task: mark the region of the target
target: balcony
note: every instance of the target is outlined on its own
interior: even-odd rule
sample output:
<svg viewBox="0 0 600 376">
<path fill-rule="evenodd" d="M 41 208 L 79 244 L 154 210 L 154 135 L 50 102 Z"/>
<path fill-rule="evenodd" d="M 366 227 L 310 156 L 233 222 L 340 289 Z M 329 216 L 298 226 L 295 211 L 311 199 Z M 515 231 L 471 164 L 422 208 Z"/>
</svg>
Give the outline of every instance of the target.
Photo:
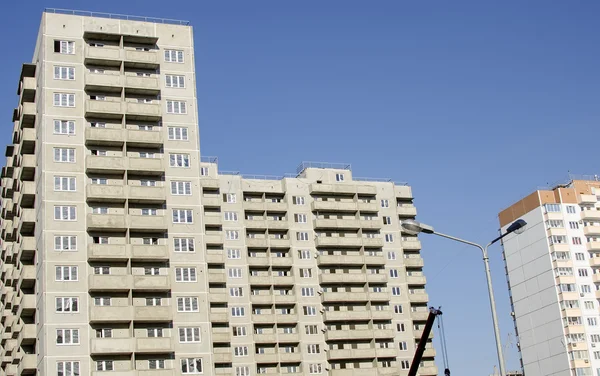
<svg viewBox="0 0 600 376">
<path fill-rule="evenodd" d="M 361 247 L 365 239 L 358 237 L 330 237 L 320 236 L 315 238 L 315 242 L 317 247 L 352 247 L 357 248 Z"/>
<path fill-rule="evenodd" d="M 231 363 L 232 359 L 232 355 L 231 352 L 213 352 L 213 362 L 218 363 Z"/>
<path fill-rule="evenodd" d="M 134 306 L 90 306 L 90 322 L 95 323 L 107 322 L 114 323 L 124 323 L 129 322 L 133 320 L 134 314 Z"/>
<path fill-rule="evenodd" d="M 275 316 L 279 324 L 294 324 L 298 323 L 298 319 L 299 319 L 297 314 L 277 314 Z"/>
<path fill-rule="evenodd" d="M 164 137 L 163 132 L 159 131 L 139 130 L 127 129 L 127 143 L 131 145 L 148 146 L 161 146 L 164 142 Z"/>
<path fill-rule="evenodd" d="M 436 366 L 427 366 L 423 367 L 420 367 L 418 371 L 420 376 L 437 376 L 438 374 L 438 370 Z"/>
<path fill-rule="evenodd" d="M 277 322 L 275 314 L 252 314 L 252 319 L 253 323 L 275 323 Z"/>
<path fill-rule="evenodd" d="M 37 354 L 24 354 L 23 357 L 19 363 L 18 368 L 18 375 L 25 375 L 30 374 L 34 375 L 37 374 Z"/>
<path fill-rule="evenodd" d="M 126 228 L 125 220 L 125 216 L 121 214 L 87 214 L 87 226 L 88 230 L 111 231 L 124 231 Z"/>
<path fill-rule="evenodd" d="M 168 245 L 131 245 L 131 258 L 138 260 L 167 260 L 169 257 Z"/>
<path fill-rule="evenodd" d="M 392 348 L 377 348 L 376 350 L 376 354 L 378 358 L 395 358 L 397 355 L 397 351 L 399 350 Z"/>
<path fill-rule="evenodd" d="M 424 266 L 424 262 L 422 258 L 420 257 L 414 257 L 412 258 L 405 258 L 404 261 L 404 265 L 407 267 L 417 268 L 422 267 Z"/>
<path fill-rule="evenodd" d="M 161 107 L 160 103 L 146 103 L 130 102 L 126 102 L 126 115 L 131 118 L 136 118 L 144 120 L 158 120 L 162 115 Z"/>
<path fill-rule="evenodd" d="M 128 220 L 129 227 L 136 230 L 141 231 L 166 231 L 168 227 L 168 216 L 164 215 L 134 215 L 130 214 Z"/>
<path fill-rule="evenodd" d="M 379 208 L 378 204 L 375 202 L 359 202 L 358 205 L 358 210 L 361 212 L 372 212 L 370 213 L 378 212 Z"/>
<path fill-rule="evenodd" d="M 278 333 L 277 338 L 278 336 L 278 341 L 283 343 L 286 342 L 286 343 L 299 342 L 300 340 L 300 335 L 297 333 Z"/>
<path fill-rule="evenodd" d="M 341 341 L 364 340 L 371 340 L 374 336 L 374 331 L 370 329 L 365 329 L 361 330 L 330 330 L 325 333 L 325 341 Z"/>
<path fill-rule="evenodd" d="M 215 251 L 209 251 L 205 254 L 206 262 L 209 264 L 224 264 L 225 260 L 224 255 L 220 252 L 216 251 L 218 252 L 212 253 Z"/>
<path fill-rule="evenodd" d="M 417 212 L 416 207 L 415 207 L 411 205 L 405 205 L 401 206 L 397 206 L 397 213 L 399 217 L 404 217 L 411 218 L 416 216 Z"/>
<path fill-rule="evenodd" d="M 268 294 L 270 295 L 250 295 L 250 302 L 254 304 L 272 304 L 273 302 L 273 295 Z"/>
<path fill-rule="evenodd" d="M 95 100 L 89 100 L 89 99 L 85 101 L 85 116 L 88 117 L 107 118 L 118 119 L 122 118 L 123 114 L 124 107 L 122 101 Z"/>
<path fill-rule="evenodd" d="M 332 211 L 349 212 L 353 212 L 353 213 L 357 211 L 357 204 L 354 202 L 349 202 L 327 201 L 312 201 L 311 207 L 313 211 Z"/>
<path fill-rule="evenodd" d="M 106 355 L 129 354 L 133 353 L 135 348 L 135 338 L 125 338 L 91 338 L 91 347 L 90 351 L 91 355 Z"/>
<path fill-rule="evenodd" d="M 22 98 L 22 102 L 34 102 L 35 98 L 36 85 L 36 81 L 35 77 L 23 77 L 19 87 L 20 94 Z"/>
<path fill-rule="evenodd" d="M 131 203 L 132 202 L 157 203 L 162 203 L 166 201 L 167 194 L 165 186 L 145 186 L 131 185 L 127 187 L 127 196 Z"/>
<path fill-rule="evenodd" d="M 325 184 L 313 183 L 309 185 L 309 192 L 312 194 L 316 193 L 335 194 L 354 195 L 357 191 L 357 186 L 350 184 Z"/>
<path fill-rule="evenodd" d="M 136 353 L 154 353 L 172 352 L 171 345 L 172 347 L 172 342 L 170 337 L 148 337 L 146 338 L 136 338 Z"/>
<path fill-rule="evenodd" d="M 119 66 L 122 60 L 121 49 L 117 47 L 97 47 L 86 45 L 85 48 L 85 60 L 86 64 L 95 64 L 115 66 Z"/>
<path fill-rule="evenodd" d="M 230 322 L 229 317 L 227 312 L 211 312 L 209 316 L 210 321 L 214 323 L 219 323 Z"/>
<path fill-rule="evenodd" d="M 312 222 L 314 222 L 314 228 L 329 229 L 335 228 L 342 229 L 357 229 L 361 227 L 361 222 L 355 219 L 316 219 Z M 373 222 L 371 221 L 363 221 L 366 222 Z"/>
<path fill-rule="evenodd" d="M 212 273 L 210 272 L 206 275 L 208 275 L 208 279 L 209 283 L 226 283 L 227 281 L 227 277 L 225 273 Z M 249 278 L 252 279 L 252 277 Z"/>
<path fill-rule="evenodd" d="M 141 174 L 161 174 L 165 171 L 165 166 L 163 158 L 148 158 L 132 157 L 128 157 L 128 170 L 137 172 Z"/>
<path fill-rule="evenodd" d="M 175 369 L 150 369 L 146 370 L 139 370 L 135 371 L 138 373 L 133 376 L 175 376 Z M 112 371 L 110 376 L 121 376 L 119 375 L 114 375 L 116 374 Z M 103 375 L 97 375 L 100 376 L 105 376 Z"/>
<path fill-rule="evenodd" d="M 123 85 L 123 77 L 119 74 L 97 73 L 85 72 L 85 90 L 98 91 L 121 92 Z"/>
<path fill-rule="evenodd" d="M 416 311 L 410 313 L 412 320 L 417 321 L 426 321 L 428 317 L 429 313 L 428 311 Z"/>
<path fill-rule="evenodd" d="M 368 301 L 367 292 L 323 292 L 322 295 L 322 301 L 327 303 L 338 302 L 363 301 Z"/>
<path fill-rule="evenodd" d="M 365 264 L 370 265 L 385 265 L 386 263 L 386 261 L 383 255 L 376 256 L 370 255 L 367 254 L 364 258 L 365 258 Z"/>
<path fill-rule="evenodd" d="M 584 235 L 589 236 L 593 236 L 600 235 L 600 226 L 584 226 L 584 230 L 583 228 Z"/>
<path fill-rule="evenodd" d="M 325 311 L 323 315 L 324 317 L 324 321 L 366 321 L 371 319 L 371 312 L 366 310 L 362 311 Z"/>
<path fill-rule="evenodd" d="M 247 238 L 245 239 L 246 245 L 247 247 L 252 248 L 268 248 L 268 239 L 264 238 Z"/>
<path fill-rule="evenodd" d="M 386 283 L 388 279 L 387 274 L 383 273 L 378 273 L 380 274 L 367 274 L 366 276 L 367 282 L 372 283 Z"/>
<path fill-rule="evenodd" d="M 426 348 L 423 354 L 423 358 L 432 358 L 436 356 L 436 352 L 435 349 L 431 348 Z"/>
<path fill-rule="evenodd" d="M 88 259 L 92 261 L 117 261 L 129 259 L 130 255 L 128 248 L 125 244 L 88 244 L 87 248 L 88 250 Z"/>
<path fill-rule="evenodd" d="M 370 220 L 366 220 L 362 219 L 361 221 L 360 219 L 360 227 L 364 229 L 369 229 L 373 230 L 376 229 L 380 229 L 383 227 L 382 222 L 378 219 Z"/>
<path fill-rule="evenodd" d="M 363 256 L 357 255 L 350 256 L 344 255 L 319 255 L 317 259 L 318 265 L 360 265 L 364 264 L 364 260 Z"/>
<path fill-rule="evenodd" d="M 123 129 L 117 128 L 97 128 L 87 127 L 85 131 L 86 144 L 102 145 L 115 146 L 121 146 L 124 142 L 124 134 Z"/>
<path fill-rule="evenodd" d="M 429 301 L 428 296 L 429 295 L 425 293 L 421 293 L 419 294 L 411 294 L 410 293 L 409 298 L 411 302 L 420 303 L 426 303 Z"/>
<path fill-rule="evenodd" d="M 366 348 L 364 349 L 352 349 L 334 350 L 330 350 L 327 354 L 329 360 L 338 359 L 349 359 L 372 358 L 376 358 L 376 350 L 373 348 Z"/>
<path fill-rule="evenodd" d="M 230 342 L 231 342 L 231 335 L 229 331 L 225 332 L 214 332 L 213 330 L 212 335 L 212 339 L 213 343 Z M 256 339 L 256 334 L 255 337 Z"/>
<path fill-rule="evenodd" d="M 371 311 L 371 315 L 374 321 L 375 320 L 391 320 L 393 316 L 393 311 L 389 310 L 379 310 Z"/>
<path fill-rule="evenodd" d="M 227 293 L 218 293 L 210 292 L 208 296 L 210 302 L 227 303 L 229 298 Z"/>
<path fill-rule="evenodd" d="M 255 359 L 255 362 L 260 363 L 277 363 L 278 361 L 278 354 L 274 353 L 264 353 L 260 354 L 256 354 L 254 355 Z"/>
<path fill-rule="evenodd" d="M 600 220 L 600 210 L 585 210 L 581 212 L 581 219 L 586 220 L 595 221 Z"/>
<path fill-rule="evenodd" d="M 152 77 L 142 76 L 135 76 L 125 75 L 125 86 L 128 92 L 141 93 L 157 93 L 160 89 L 158 78 L 156 76 Z"/>
<path fill-rule="evenodd" d="M 144 322 L 171 321 L 173 318 L 172 307 L 168 306 L 134 306 L 134 320 L 138 322 Z"/>
<path fill-rule="evenodd" d="M 362 273 L 332 273 L 328 274 L 319 274 L 319 280 L 320 284 L 364 284 L 367 280 L 367 275 Z"/>
<path fill-rule="evenodd" d="M 96 173 L 123 173 L 126 169 L 125 165 L 126 159 L 122 157 L 96 156 L 92 155 L 88 155 L 86 158 L 86 168 L 87 172 Z"/>
<path fill-rule="evenodd" d="M 125 187 L 122 185 L 94 184 L 90 184 L 86 186 L 86 197 L 88 200 L 92 200 L 96 202 L 124 202 L 126 197 L 125 192 Z"/>
<path fill-rule="evenodd" d="M 211 213 L 205 213 L 204 218 L 204 225 L 220 226 L 223 224 L 223 220 L 221 214 L 219 213 L 215 214 Z M 247 228 L 249 227 L 248 225 Z"/>
<path fill-rule="evenodd" d="M 150 291 L 157 291 L 170 290 L 170 279 L 168 275 L 133 275 L 133 289 L 139 290 Z"/>
<path fill-rule="evenodd" d="M 279 353 L 279 356 L 280 362 L 300 362 L 302 359 L 302 354 L 299 352 L 288 352 L 290 353 L 282 352 L 284 353 Z"/>
<path fill-rule="evenodd" d="M 154 68 L 158 67 L 159 63 L 158 58 L 158 54 L 156 50 L 147 51 L 129 50 L 129 49 L 124 51 L 124 55 L 125 65 L 129 67 L 148 68 Z"/>
<path fill-rule="evenodd" d="M 369 295 L 369 300 L 372 301 L 381 302 L 388 301 L 390 300 L 390 296 L 388 292 L 370 292 Z"/>
<path fill-rule="evenodd" d="M 408 250 L 420 250 L 422 249 L 421 242 L 418 240 L 405 240 L 407 241 L 402 241 L 402 245 L 403 249 Z"/>
<path fill-rule="evenodd" d="M 33 127 L 35 123 L 36 115 L 36 104 L 31 102 L 23 102 L 19 107 L 20 117 L 20 121 L 21 127 Z"/>
<path fill-rule="evenodd" d="M 407 276 L 406 279 L 407 284 L 410 285 L 425 285 L 426 283 L 426 277 L 424 276 Z"/>
<path fill-rule="evenodd" d="M 88 281 L 89 285 L 88 286 L 90 291 L 129 291 L 133 284 L 133 276 L 129 275 L 90 275 Z"/>
<path fill-rule="evenodd" d="M 216 197 L 212 197 L 212 195 L 206 195 L 201 198 L 201 202 L 203 206 L 208 207 L 220 207 L 222 202 L 221 198 L 217 196 Z"/>
<path fill-rule="evenodd" d="M 600 251 L 600 241 L 590 241 L 592 242 L 587 242 L 586 245 L 588 251 Z"/>
<path fill-rule="evenodd" d="M 595 267 L 600 267 L 600 257 L 590 257 L 589 261 L 590 265 L 590 266 Z M 599 241 L 598 243 L 600 243 Z M 588 244 L 590 244 L 589 242 Z"/>
</svg>

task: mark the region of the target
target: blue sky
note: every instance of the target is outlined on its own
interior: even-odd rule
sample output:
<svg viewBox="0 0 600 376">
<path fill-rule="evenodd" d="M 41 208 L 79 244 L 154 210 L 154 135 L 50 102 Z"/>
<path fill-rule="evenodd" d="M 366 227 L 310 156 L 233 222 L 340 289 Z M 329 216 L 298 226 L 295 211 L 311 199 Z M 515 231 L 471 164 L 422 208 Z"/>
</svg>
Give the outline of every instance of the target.
<svg viewBox="0 0 600 376">
<path fill-rule="evenodd" d="M 31 60 L 41 12 L 47 6 L 190 20 L 194 26 L 202 155 L 219 155 L 221 169 L 261 174 L 291 173 L 302 160 L 351 163 L 357 176 L 387 177 L 412 184 L 420 220 L 435 226 L 439 231 L 484 243 L 497 235 L 497 212 L 539 187 L 567 177 L 567 173 L 598 173 L 595 133 L 600 115 L 599 96 L 600 36 L 597 19 L 600 3 L 579 1 L 564 2 L 520 1 L 493 2 L 465 1 L 443 2 L 371 1 L 204 1 L 168 2 L 153 0 L 142 2 L 107 0 L 97 2 L 56 0 L 52 2 L 30 1 L 6 1 L 0 14 L 0 30 L 3 36 L 4 56 L 0 64 L 7 80 L 0 88 L 0 113 L 4 114 L 5 130 L 0 133 L 0 144 L 9 142 L 11 109 L 17 104 L 16 90 L 20 64 Z M 443 306 L 451 369 L 457 375 L 486 375 L 492 372 L 496 359 L 484 274 L 478 250 L 437 238 L 422 237 L 431 304 Z M 507 288 L 499 246 L 491 250 L 492 271 L 505 345 L 512 329 Z M 508 369 L 517 369 L 518 360 L 515 346 L 506 345 Z"/>
</svg>

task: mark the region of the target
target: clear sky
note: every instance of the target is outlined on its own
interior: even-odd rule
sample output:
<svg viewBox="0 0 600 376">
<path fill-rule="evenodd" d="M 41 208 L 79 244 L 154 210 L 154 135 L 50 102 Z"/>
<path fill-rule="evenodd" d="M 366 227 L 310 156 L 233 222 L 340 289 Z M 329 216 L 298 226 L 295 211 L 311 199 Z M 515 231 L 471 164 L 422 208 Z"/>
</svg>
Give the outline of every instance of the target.
<svg viewBox="0 0 600 376">
<path fill-rule="evenodd" d="M 6 84 L 0 86 L 0 107 L 5 129 L 0 134 L 0 144 L 9 143 L 12 109 L 17 103 L 16 93 L 20 64 L 31 59 L 41 13 L 45 6 L 191 20 L 194 27 L 202 155 L 219 155 L 220 169 L 262 174 L 292 173 L 302 160 L 351 163 L 357 176 L 387 177 L 412 184 L 420 220 L 434 226 L 439 231 L 484 243 L 497 235 L 497 212 L 539 187 L 567 177 L 567 173 L 599 173 L 596 137 L 599 117 L 600 61 L 599 2 L 506 1 L 502 2 L 460 1 L 248 1 L 71 1 L 4 1 L 0 15 L 0 32 L 4 35 L 1 65 Z M 451 369 L 455 375 L 489 375 L 497 363 L 482 262 L 478 250 L 442 239 L 423 236 L 422 241 L 431 304 L 443 306 Z M 492 248 L 491 264 L 509 370 L 519 367 L 516 349 L 507 336 L 514 333 L 500 247 Z"/>
</svg>

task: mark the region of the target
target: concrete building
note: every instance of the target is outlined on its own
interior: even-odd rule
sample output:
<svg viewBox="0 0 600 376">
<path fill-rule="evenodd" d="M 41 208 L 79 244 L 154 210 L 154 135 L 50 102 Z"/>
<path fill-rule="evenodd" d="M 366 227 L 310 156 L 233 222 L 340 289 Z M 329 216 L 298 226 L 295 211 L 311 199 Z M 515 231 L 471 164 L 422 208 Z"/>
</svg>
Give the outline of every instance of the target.
<svg viewBox="0 0 600 376">
<path fill-rule="evenodd" d="M 501 212 L 499 218 L 502 230 L 515 220 L 521 218 L 528 222 L 526 231 L 518 236 L 510 235 L 505 238 L 503 245 L 512 308 L 518 339 L 524 374 L 528 376 L 546 375 L 587 376 L 600 374 L 600 318 L 599 314 L 600 284 L 600 183 L 597 178 L 592 177 L 571 181 L 548 190 L 536 191 Z"/>
<path fill-rule="evenodd" d="M 13 114 L 14 128 L 1 176 L 0 236 L 2 240 L 0 375 L 100 375 L 109 370 L 116 376 L 163 376 L 192 374 L 245 376 L 259 374 L 406 375 L 428 311 L 419 240 L 400 234 L 400 220 L 416 216 L 410 187 L 387 181 L 366 181 L 354 178 L 348 166 L 303 164 L 292 177 L 269 178 L 218 172 L 215 158 L 200 158 L 197 119 L 192 29 L 186 22 L 49 10 L 44 13 L 32 63 L 24 64 L 18 86 L 19 103 Z M 420 370 L 420 375 L 437 375 L 430 340 Z"/>
</svg>

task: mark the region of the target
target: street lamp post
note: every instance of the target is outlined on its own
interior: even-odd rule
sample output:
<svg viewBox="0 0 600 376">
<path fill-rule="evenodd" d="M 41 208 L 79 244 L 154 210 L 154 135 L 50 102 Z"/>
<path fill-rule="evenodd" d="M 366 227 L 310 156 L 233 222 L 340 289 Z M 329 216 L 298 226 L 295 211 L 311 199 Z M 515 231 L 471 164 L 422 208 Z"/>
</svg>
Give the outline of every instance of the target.
<svg viewBox="0 0 600 376">
<path fill-rule="evenodd" d="M 500 333 L 493 290 L 489 264 L 488 247 L 505 237 L 507 235 L 514 232 L 518 234 L 523 232 L 527 223 L 524 220 L 520 219 L 510 225 L 505 233 L 494 239 L 484 247 L 476 243 L 434 231 L 432 226 L 426 225 L 415 220 L 404 220 L 401 225 L 404 233 L 412 235 L 416 235 L 420 233 L 432 234 L 479 248 L 482 253 L 487 281 L 488 291 L 496 344 L 497 353 L 500 371 L 500 376 L 506 376 L 505 366 Z"/>
</svg>

